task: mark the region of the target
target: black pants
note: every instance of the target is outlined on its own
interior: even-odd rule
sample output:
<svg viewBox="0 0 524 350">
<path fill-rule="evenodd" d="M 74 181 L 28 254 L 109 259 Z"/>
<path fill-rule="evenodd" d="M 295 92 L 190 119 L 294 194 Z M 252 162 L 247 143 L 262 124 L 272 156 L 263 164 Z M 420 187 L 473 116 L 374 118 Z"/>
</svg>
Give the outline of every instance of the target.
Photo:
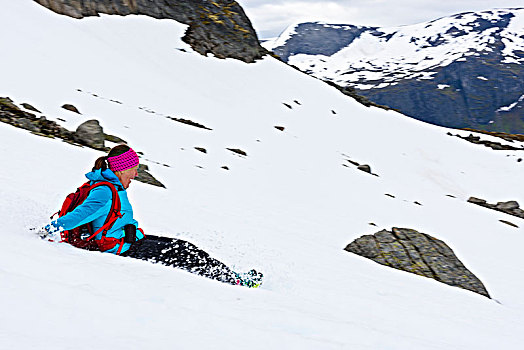
<svg viewBox="0 0 524 350">
<path fill-rule="evenodd" d="M 171 266 L 183 269 L 193 273 L 227 283 L 236 284 L 236 278 L 234 272 L 227 266 L 221 262 L 209 256 L 209 254 L 190 243 L 183 240 L 158 236 L 148 235 L 146 238 L 132 244 L 129 250 L 121 255 L 124 256 L 149 261 L 155 263 L 159 263 L 166 266 Z"/>
</svg>

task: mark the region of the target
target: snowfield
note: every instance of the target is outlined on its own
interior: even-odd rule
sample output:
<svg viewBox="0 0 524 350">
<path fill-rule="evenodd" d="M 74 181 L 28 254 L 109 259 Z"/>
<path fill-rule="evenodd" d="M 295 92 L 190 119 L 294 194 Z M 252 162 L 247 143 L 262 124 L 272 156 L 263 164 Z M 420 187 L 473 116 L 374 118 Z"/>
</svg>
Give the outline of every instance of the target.
<svg viewBox="0 0 524 350">
<path fill-rule="evenodd" d="M 60 207 L 65 195 L 77 188 L 101 152 L 32 134 L 0 122 L 0 223 L 0 349 L 496 349 L 518 349 L 524 340 L 523 266 L 520 249 L 524 243 L 524 220 L 465 202 L 472 195 L 493 202 L 515 200 L 524 205 L 522 151 L 495 151 L 445 134 L 450 130 L 426 124 L 392 111 L 364 107 L 333 88 L 268 57 L 254 64 L 199 56 L 180 40 L 186 26 L 170 20 L 157 20 L 141 16 L 105 16 L 76 20 L 55 14 L 29 0 L 0 0 L 1 97 L 10 97 L 18 105 L 27 102 L 71 130 L 90 118 L 99 120 L 106 133 L 119 136 L 143 154 L 142 161 L 167 189 L 133 182 L 128 192 L 136 217 L 145 232 L 187 239 L 240 272 L 255 268 L 266 275 L 259 290 L 230 286 L 179 270 L 111 255 L 85 251 L 38 239 L 28 228 L 41 226 Z M 493 299 L 387 267 L 342 250 L 357 237 L 393 227 L 408 227 L 444 240 L 464 264 L 484 283 Z M 213 130 L 205 130 L 173 121 L 167 117 L 191 119 Z M 377 177 L 358 170 L 347 159 L 369 165 Z M 60 108 L 65 102 L 77 106 L 81 115 Z M 235 147 L 247 152 L 245 157 L 226 150 Z M 519 228 L 500 223 L 501 219 L 517 224 Z M 206 154 L 193 149 L 202 146 Z"/>
</svg>

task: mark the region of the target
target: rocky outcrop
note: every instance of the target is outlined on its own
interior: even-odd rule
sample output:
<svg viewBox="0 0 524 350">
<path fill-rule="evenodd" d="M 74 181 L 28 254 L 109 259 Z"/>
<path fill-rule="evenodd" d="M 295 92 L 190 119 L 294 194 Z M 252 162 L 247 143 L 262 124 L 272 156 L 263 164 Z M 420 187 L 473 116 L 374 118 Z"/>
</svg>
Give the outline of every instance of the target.
<svg viewBox="0 0 524 350">
<path fill-rule="evenodd" d="M 0 121 L 19 128 L 25 129 L 36 135 L 53 138 L 59 138 L 68 143 L 85 146 L 106 152 L 109 151 L 109 147 L 105 147 L 104 140 L 109 140 L 113 142 L 126 143 L 121 139 L 112 135 L 105 135 L 102 128 L 97 120 L 90 120 L 80 125 L 74 133 L 64 128 L 55 122 L 42 117 L 37 117 L 33 114 L 22 110 L 16 106 L 10 98 L 4 97 L 0 97 Z M 138 171 L 138 175 L 135 179 L 138 181 L 160 187 L 166 187 L 148 172 L 148 166 L 140 164 Z"/>
<path fill-rule="evenodd" d="M 75 142 L 73 138 L 73 133 L 57 124 L 55 121 L 48 120 L 44 117 L 37 117 L 33 114 L 22 110 L 15 105 L 12 100 L 7 97 L 0 97 L 0 121 L 14 126 L 20 128 L 28 130 L 33 133 L 43 136 L 53 137 L 57 137 L 69 142 Z"/>
<path fill-rule="evenodd" d="M 105 135 L 102 128 L 97 120 L 88 120 L 80 125 L 77 129 L 74 134 L 74 140 L 89 147 L 97 149 L 104 149 Z"/>
<path fill-rule="evenodd" d="M 371 235 L 364 235 L 346 246 L 345 250 L 370 259 L 384 265 L 433 279 L 446 284 L 469 290 L 490 298 L 489 294 L 481 281 L 463 265 L 448 245 L 442 241 L 423 233 L 411 229 L 401 228 L 393 228 L 392 231 L 383 230 Z"/>
<path fill-rule="evenodd" d="M 490 141 L 486 140 L 482 140 L 479 136 L 475 136 L 471 134 L 467 136 L 462 136 L 458 134 L 453 134 L 449 132 L 446 134 L 450 136 L 455 136 L 472 143 L 477 144 L 483 145 L 486 147 L 492 148 L 494 150 L 524 150 L 524 147 L 515 147 L 510 145 L 502 144 L 499 142 Z"/>
<path fill-rule="evenodd" d="M 524 219 L 524 210 L 519 207 L 519 202 L 515 201 L 498 202 L 497 204 L 489 204 L 486 200 L 473 197 L 468 198 L 468 202 L 487 208 L 498 211 Z"/>
<path fill-rule="evenodd" d="M 75 18 L 81 18 L 89 16 L 97 16 L 101 13 L 115 15 L 145 15 L 160 19 L 173 19 L 179 22 L 189 25 L 183 40 L 190 45 L 194 50 L 203 55 L 210 53 L 219 58 L 233 58 L 248 62 L 252 62 L 266 54 L 266 50 L 260 46 L 257 36 L 250 21 L 239 4 L 232 0 L 140 0 L 33 0 L 55 12 Z"/>
<path fill-rule="evenodd" d="M 148 165 L 140 164 L 138 170 L 138 176 L 134 179 L 137 181 L 159 187 L 165 188 L 166 187 L 149 173 L 149 169 Z"/>
</svg>

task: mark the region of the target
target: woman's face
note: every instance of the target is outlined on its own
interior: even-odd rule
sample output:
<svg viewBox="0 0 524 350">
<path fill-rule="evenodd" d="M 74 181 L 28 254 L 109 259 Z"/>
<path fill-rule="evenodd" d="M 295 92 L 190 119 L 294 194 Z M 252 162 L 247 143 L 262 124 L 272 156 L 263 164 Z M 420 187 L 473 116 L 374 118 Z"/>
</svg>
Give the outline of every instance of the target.
<svg viewBox="0 0 524 350">
<path fill-rule="evenodd" d="M 122 171 L 118 171 L 114 173 L 119 179 L 125 190 L 128 188 L 130 184 L 132 179 L 134 179 L 138 174 L 137 169 L 138 171 L 138 166 Z"/>
</svg>

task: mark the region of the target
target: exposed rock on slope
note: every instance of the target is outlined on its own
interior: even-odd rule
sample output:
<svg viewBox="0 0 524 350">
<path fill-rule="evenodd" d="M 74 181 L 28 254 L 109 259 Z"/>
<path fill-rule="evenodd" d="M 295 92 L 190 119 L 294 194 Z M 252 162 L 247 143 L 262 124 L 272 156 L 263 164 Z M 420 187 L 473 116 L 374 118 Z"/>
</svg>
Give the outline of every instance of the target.
<svg viewBox="0 0 524 350">
<path fill-rule="evenodd" d="M 34 114 L 26 112 L 17 107 L 10 98 L 4 97 L 0 97 L 0 121 L 19 128 L 25 129 L 37 135 L 54 138 L 54 136 L 72 144 L 81 145 L 103 151 L 108 151 L 109 147 L 105 147 L 104 140 L 123 142 L 123 140 L 115 136 L 104 134 L 102 128 L 97 120 L 90 120 L 80 125 L 74 133 L 64 128 L 54 121 L 48 120 L 44 117 L 36 117 Z M 160 187 L 166 187 L 153 177 L 148 171 L 148 167 L 144 165 L 140 165 L 136 180 L 148 184 Z"/>
<path fill-rule="evenodd" d="M 98 149 L 103 149 L 104 147 L 105 136 L 103 132 L 103 128 L 99 124 L 98 120 L 88 120 L 79 126 L 74 134 L 75 141 L 93 148 Z"/>
<path fill-rule="evenodd" d="M 200 0 L 67 0 L 33 0 L 38 3 L 58 13 L 75 18 L 81 18 L 89 16 L 96 16 L 101 13 L 119 15 L 128 15 L 132 14 L 145 15 L 161 19 L 173 19 L 179 22 L 190 25 L 182 39 L 196 51 L 203 55 L 211 53 L 220 58 L 235 58 L 247 62 L 252 62 L 266 54 L 266 50 L 259 45 L 258 39 L 250 21 L 239 4 L 232 0 L 218 0 L 212 1 Z"/>
<path fill-rule="evenodd" d="M 490 297 L 482 282 L 463 265 L 446 243 L 428 235 L 411 229 L 401 228 L 393 228 L 391 232 L 384 230 L 378 232 L 373 235 L 365 235 L 348 244 L 345 250 L 370 259 L 378 263 L 401 270 L 434 279 L 440 282 L 465 289 Z"/>
<path fill-rule="evenodd" d="M 474 197 L 469 197 L 468 202 L 487 208 L 498 211 L 524 219 L 524 210 L 519 207 L 519 202 L 515 201 L 498 202 L 497 204 L 491 204 L 486 202 L 488 201 Z"/>
<path fill-rule="evenodd" d="M 494 150 L 524 150 L 524 148 L 522 147 L 516 147 L 509 145 L 502 144 L 499 142 L 490 141 L 486 140 L 482 140 L 479 136 L 475 136 L 471 134 L 467 136 L 462 136 L 458 134 L 453 135 L 451 132 L 446 133 L 450 136 L 455 136 L 465 140 L 472 143 L 477 144 L 483 145 L 490 148 Z"/>
</svg>

